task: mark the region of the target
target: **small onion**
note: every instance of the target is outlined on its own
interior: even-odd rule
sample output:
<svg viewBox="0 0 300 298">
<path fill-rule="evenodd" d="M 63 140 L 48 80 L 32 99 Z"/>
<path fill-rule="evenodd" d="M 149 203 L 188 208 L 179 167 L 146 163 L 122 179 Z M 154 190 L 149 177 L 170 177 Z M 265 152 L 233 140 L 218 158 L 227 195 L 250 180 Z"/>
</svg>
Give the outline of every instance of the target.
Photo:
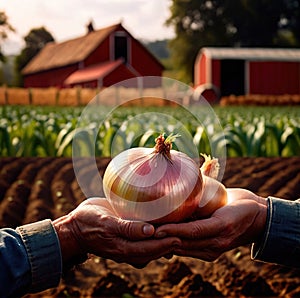
<svg viewBox="0 0 300 298">
<path fill-rule="evenodd" d="M 212 158 L 205 154 L 200 154 L 204 157 L 204 162 L 200 169 L 203 176 L 203 190 L 201 198 L 198 207 L 193 215 L 194 218 L 204 218 L 208 217 L 213 214 L 214 211 L 227 204 L 227 192 L 225 186 L 217 180 L 220 166 L 217 158 Z"/>
<path fill-rule="evenodd" d="M 203 185 L 203 181 L 201 172 L 195 161 L 183 153 L 172 149 L 172 142 L 177 137 L 172 135 L 166 138 L 161 134 L 156 140 L 156 146 L 153 148 L 146 148 L 142 147 L 132 148 L 122 152 L 112 159 L 107 168 L 104 174 L 103 181 L 103 186 L 104 192 L 118 216 L 124 219 L 148 221 L 154 223 L 180 222 L 191 216 L 198 207 L 202 192 Z"/>
<path fill-rule="evenodd" d="M 203 175 L 203 190 L 201 199 L 198 206 L 193 215 L 194 218 L 206 218 L 212 215 L 212 213 L 221 207 L 227 204 L 227 192 L 225 186 L 217 180 L 208 176 Z"/>
</svg>

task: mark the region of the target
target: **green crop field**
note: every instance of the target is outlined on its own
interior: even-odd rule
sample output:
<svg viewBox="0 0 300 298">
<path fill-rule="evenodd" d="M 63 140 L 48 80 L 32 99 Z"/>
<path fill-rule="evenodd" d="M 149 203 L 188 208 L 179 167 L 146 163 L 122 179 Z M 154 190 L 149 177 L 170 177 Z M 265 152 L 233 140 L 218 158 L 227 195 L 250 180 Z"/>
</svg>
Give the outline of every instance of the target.
<svg viewBox="0 0 300 298">
<path fill-rule="evenodd" d="M 81 108 L 67 107 L 5 106 L 0 106 L 0 156 L 72 156 L 72 148 L 74 154 L 82 156 L 86 155 L 111 156 L 125 149 L 136 146 L 153 146 L 154 139 L 159 132 L 176 133 L 183 135 L 178 147 L 185 147 L 188 153 L 191 146 L 185 139 L 188 135 L 192 140 L 192 145 L 200 153 L 212 154 L 212 147 L 217 148 L 216 152 L 221 149 L 226 150 L 227 157 L 242 156 L 300 156 L 300 106 L 286 107 L 253 107 L 249 106 L 229 107 L 214 107 L 213 113 L 200 106 L 191 107 L 187 109 L 179 107 L 154 107 L 150 108 L 132 107 L 121 107 L 114 110 L 107 107 L 99 107 L 86 111 Z M 76 142 L 72 143 L 75 135 Z"/>
</svg>

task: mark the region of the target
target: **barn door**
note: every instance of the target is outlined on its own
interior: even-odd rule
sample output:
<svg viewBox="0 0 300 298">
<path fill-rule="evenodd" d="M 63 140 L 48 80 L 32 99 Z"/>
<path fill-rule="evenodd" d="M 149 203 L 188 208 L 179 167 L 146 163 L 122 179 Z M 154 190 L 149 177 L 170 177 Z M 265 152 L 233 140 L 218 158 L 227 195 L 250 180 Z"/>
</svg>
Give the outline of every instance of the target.
<svg viewBox="0 0 300 298">
<path fill-rule="evenodd" d="M 221 60 L 221 95 L 223 96 L 227 96 L 232 94 L 237 95 L 241 95 L 245 94 L 245 61 L 243 60 L 231 59 L 223 59 L 225 60 Z"/>
</svg>

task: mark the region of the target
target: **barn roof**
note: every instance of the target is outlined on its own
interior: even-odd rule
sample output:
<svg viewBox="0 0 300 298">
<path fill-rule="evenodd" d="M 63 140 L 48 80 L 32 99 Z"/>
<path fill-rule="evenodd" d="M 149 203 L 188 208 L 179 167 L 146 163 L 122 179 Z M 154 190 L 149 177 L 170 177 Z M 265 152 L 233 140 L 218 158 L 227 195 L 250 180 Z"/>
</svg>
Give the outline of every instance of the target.
<svg viewBox="0 0 300 298">
<path fill-rule="evenodd" d="M 22 74 L 28 74 L 46 70 L 59 67 L 73 64 L 82 61 L 112 32 L 115 31 L 120 24 L 116 24 L 99 30 L 93 31 L 81 37 L 59 43 L 49 43 L 28 63 L 22 71 Z"/>
<path fill-rule="evenodd" d="M 231 48 L 205 47 L 200 50 L 199 55 L 204 54 L 209 57 L 213 59 L 234 59 L 248 60 L 279 61 L 300 61 L 300 49 L 282 48 Z"/>
<path fill-rule="evenodd" d="M 64 83 L 65 85 L 69 85 L 96 80 L 102 79 L 123 63 L 123 59 L 119 59 L 115 61 L 109 61 L 82 69 L 80 69 L 71 74 L 65 81 Z"/>
</svg>

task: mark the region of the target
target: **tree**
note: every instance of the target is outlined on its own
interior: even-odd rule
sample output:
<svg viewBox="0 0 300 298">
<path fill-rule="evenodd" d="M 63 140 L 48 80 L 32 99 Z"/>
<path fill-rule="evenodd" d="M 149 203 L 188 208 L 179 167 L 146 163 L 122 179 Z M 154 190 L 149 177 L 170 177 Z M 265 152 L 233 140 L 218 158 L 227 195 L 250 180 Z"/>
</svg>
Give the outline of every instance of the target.
<svg viewBox="0 0 300 298">
<path fill-rule="evenodd" d="M 54 40 L 53 36 L 43 27 L 38 28 L 32 29 L 24 39 L 25 41 L 25 47 L 21 52 L 16 58 L 16 68 L 18 75 L 18 85 L 22 85 L 21 71 L 27 64 L 47 43 L 55 41 Z"/>
<path fill-rule="evenodd" d="M 174 26 L 176 37 L 170 41 L 169 45 L 171 50 L 171 57 L 174 67 L 179 73 L 178 79 L 182 80 L 188 83 L 192 80 L 192 71 L 195 58 L 200 48 L 204 46 L 226 46 L 229 42 L 231 33 L 227 28 L 228 21 L 224 13 L 224 9 L 221 4 L 223 1 L 184 0 L 183 0 L 173 0 L 172 4 L 170 8 L 171 14 L 170 18 L 166 22 L 166 26 Z"/>
<path fill-rule="evenodd" d="M 8 21 L 8 18 L 4 11 L 0 11 L 0 61 L 5 62 L 5 57 L 3 54 L 1 50 L 1 42 L 7 38 L 8 36 L 8 32 L 13 32 L 15 31 L 13 27 L 12 27 Z"/>
<path fill-rule="evenodd" d="M 298 44 L 300 36 L 299 23 L 299 0 L 230 0 L 226 1 L 218 0 L 173 0 L 170 9 L 171 15 L 165 24 L 174 27 L 176 36 L 170 43 L 171 54 L 174 66 L 181 72 L 180 79 L 188 83 L 193 81 L 193 67 L 196 56 L 200 48 L 206 46 L 243 46 L 251 47 L 294 46 Z"/>
<path fill-rule="evenodd" d="M 287 33 L 286 35 L 290 36 L 289 44 L 293 44 L 296 48 L 300 46 L 300 0 L 285 0 L 285 5 L 284 10 L 282 13 L 281 23 L 281 27 L 283 32 Z"/>
</svg>

